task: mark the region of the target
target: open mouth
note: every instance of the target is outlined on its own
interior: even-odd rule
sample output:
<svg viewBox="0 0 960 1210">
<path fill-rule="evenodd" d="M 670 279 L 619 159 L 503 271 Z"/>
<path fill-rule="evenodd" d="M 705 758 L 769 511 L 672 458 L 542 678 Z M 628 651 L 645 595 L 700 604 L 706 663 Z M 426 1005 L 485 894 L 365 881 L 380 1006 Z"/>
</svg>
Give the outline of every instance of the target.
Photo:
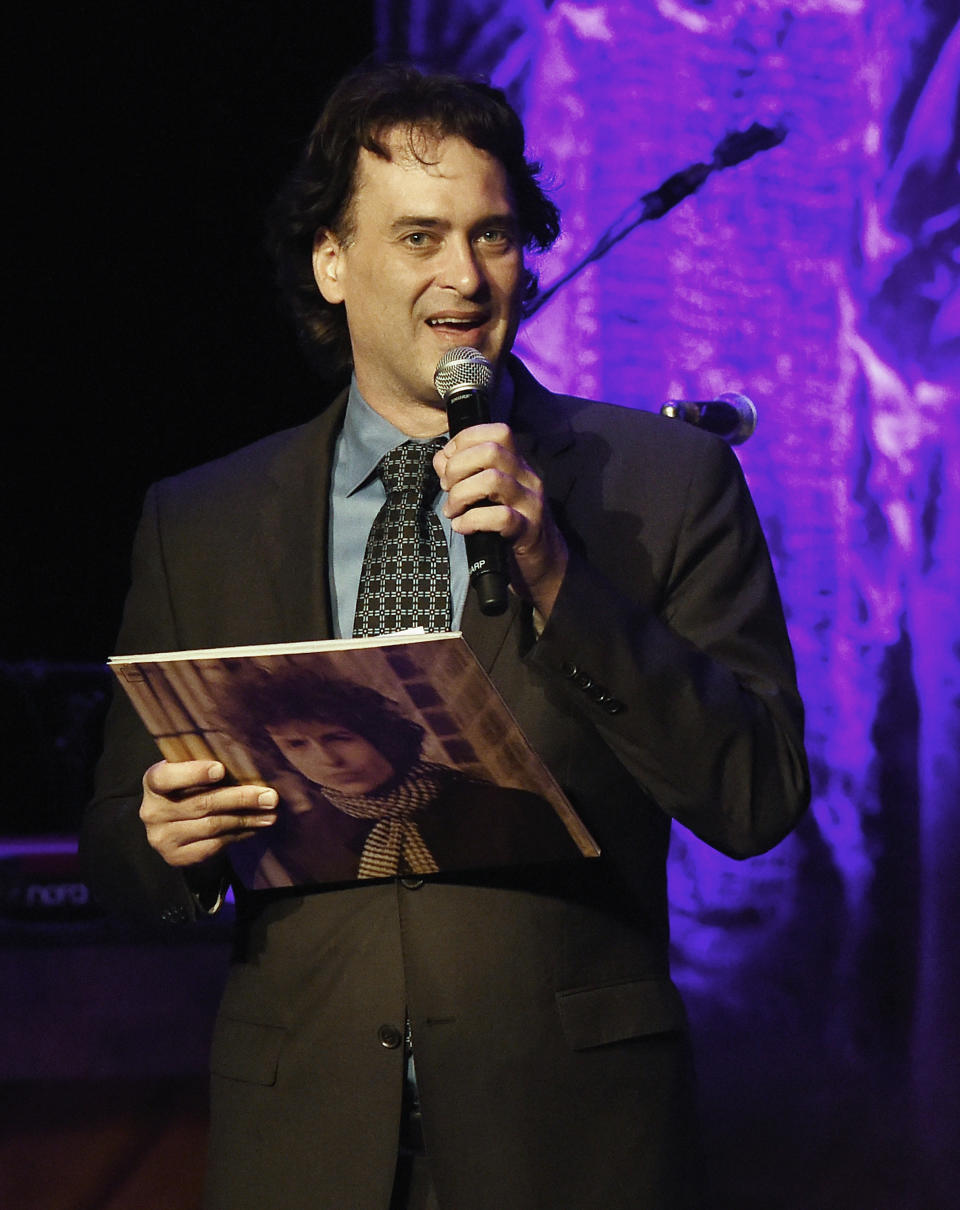
<svg viewBox="0 0 960 1210">
<path fill-rule="evenodd" d="M 474 331 L 484 325 L 488 318 L 485 314 L 471 317 L 459 317 L 441 316 L 428 319 L 426 324 L 435 330 L 463 334 Z"/>
</svg>

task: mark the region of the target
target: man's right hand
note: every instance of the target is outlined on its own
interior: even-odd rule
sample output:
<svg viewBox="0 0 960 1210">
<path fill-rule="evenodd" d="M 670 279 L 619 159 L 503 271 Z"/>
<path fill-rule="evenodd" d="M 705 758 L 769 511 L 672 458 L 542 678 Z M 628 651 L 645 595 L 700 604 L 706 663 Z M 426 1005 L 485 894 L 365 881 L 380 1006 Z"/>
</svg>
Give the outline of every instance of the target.
<svg viewBox="0 0 960 1210">
<path fill-rule="evenodd" d="M 198 761 L 160 762 L 149 768 L 143 778 L 144 791 L 139 814 L 145 826 L 148 842 L 170 866 L 181 867 L 197 865 L 214 857 L 235 841 L 247 838 L 277 821 L 278 796 L 276 790 L 261 785 L 219 786 L 226 772 L 220 762 Z"/>
</svg>

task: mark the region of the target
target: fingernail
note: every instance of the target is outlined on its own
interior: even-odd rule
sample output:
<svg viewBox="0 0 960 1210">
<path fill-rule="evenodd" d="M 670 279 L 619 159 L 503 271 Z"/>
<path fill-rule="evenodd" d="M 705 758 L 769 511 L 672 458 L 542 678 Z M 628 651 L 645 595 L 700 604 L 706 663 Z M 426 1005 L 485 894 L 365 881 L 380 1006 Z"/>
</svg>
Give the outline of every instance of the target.
<svg viewBox="0 0 960 1210">
<path fill-rule="evenodd" d="M 277 805 L 278 801 L 277 793 L 274 790 L 270 789 L 261 793 L 258 798 L 258 804 L 265 807 L 272 807 Z"/>
<path fill-rule="evenodd" d="M 208 769 L 208 777 L 212 780 L 217 780 L 223 777 L 225 772 L 224 767 L 221 762 L 215 762 L 210 765 Z"/>
</svg>

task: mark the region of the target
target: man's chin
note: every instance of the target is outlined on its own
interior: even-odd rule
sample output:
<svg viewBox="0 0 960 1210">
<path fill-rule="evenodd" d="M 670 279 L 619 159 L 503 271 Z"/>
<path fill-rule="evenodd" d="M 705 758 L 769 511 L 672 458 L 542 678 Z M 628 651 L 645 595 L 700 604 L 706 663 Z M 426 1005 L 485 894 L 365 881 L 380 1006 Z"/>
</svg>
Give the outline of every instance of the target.
<svg viewBox="0 0 960 1210">
<path fill-rule="evenodd" d="M 457 331 L 434 330 L 433 350 L 435 354 L 433 361 L 434 367 L 443 354 L 454 348 L 472 348 L 478 351 L 496 370 L 509 350 L 514 334 L 510 334 L 509 340 L 505 340 L 503 330 L 499 328 L 493 331 L 485 326 L 480 328 Z"/>
</svg>

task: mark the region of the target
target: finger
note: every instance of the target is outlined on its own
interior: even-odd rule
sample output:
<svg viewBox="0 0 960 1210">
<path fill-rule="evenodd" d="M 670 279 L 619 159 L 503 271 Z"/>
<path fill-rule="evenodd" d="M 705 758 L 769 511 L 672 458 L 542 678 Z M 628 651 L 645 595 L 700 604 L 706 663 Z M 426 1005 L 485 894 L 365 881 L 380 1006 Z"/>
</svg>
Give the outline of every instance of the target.
<svg viewBox="0 0 960 1210">
<path fill-rule="evenodd" d="M 452 484 L 444 504 L 444 513 L 449 517 L 456 516 L 479 503 L 503 504 L 509 507 L 523 507 L 523 502 L 529 494 L 528 489 L 513 477 L 496 468 L 486 468 L 472 474 L 468 477 Z"/>
<path fill-rule="evenodd" d="M 179 867 L 198 865 L 215 857 L 236 842 L 248 839 L 256 834 L 256 830 L 249 830 L 185 843 L 164 848 L 157 844 L 153 845 L 168 865 Z"/>
<path fill-rule="evenodd" d="M 519 480 L 526 480 L 532 477 L 532 473 L 523 461 L 511 450 L 490 442 L 484 442 L 470 447 L 457 453 L 448 459 L 443 474 L 440 478 L 442 490 L 449 491 L 458 483 L 489 469 L 493 469 L 503 474 Z"/>
<path fill-rule="evenodd" d="M 493 504 L 486 504 L 470 508 L 452 519 L 451 526 L 456 532 L 467 535 L 479 532 L 493 533 L 512 543 L 529 532 L 530 523 L 521 512 L 505 505 Z"/>
<path fill-rule="evenodd" d="M 462 430 L 455 436 L 450 439 L 440 452 L 449 458 L 478 444 L 492 443 L 510 450 L 514 448 L 513 434 L 508 425 L 500 422 L 489 422 L 471 426 Z"/>
<path fill-rule="evenodd" d="M 489 423 L 470 427 L 462 431 L 450 440 L 443 449 L 435 455 L 433 463 L 443 490 L 448 491 L 456 483 L 489 466 L 497 467 L 504 472 L 523 479 L 533 474 L 516 451 L 513 434 L 507 425 L 500 423 Z"/>
<path fill-rule="evenodd" d="M 141 817 L 145 823 L 182 821 L 199 819 L 211 815 L 228 815 L 246 812 L 255 813 L 272 811 L 278 805 L 278 794 L 273 788 L 260 785 L 240 785 L 209 789 L 201 786 L 192 791 L 175 791 L 167 795 L 146 792 L 141 808 Z"/>
<path fill-rule="evenodd" d="M 212 841 L 232 842 L 242 835 L 252 835 L 272 826 L 277 820 L 277 813 L 239 812 L 204 816 L 197 819 L 179 820 L 157 825 L 155 831 L 165 844 L 179 848 Z"/>
<path fill-rule="evenodd" d="M 143 779 L 145 790 L 164 796 L 221 781 L 226 774 L 222 762 L 206 760 L 194 760 L 192 761 L 161 761 L 148 768 Z"/>
<path fill-rule="evenodd" d="M 276 812 L 215 814 L 193 819 L 156 820 L 141 808 L 148 842 L 168 864 L 178 866 L 192 865 L 209 858 L 237 841 L 251 837 L 273 825 L 277 818 Z"/>
</svg>

